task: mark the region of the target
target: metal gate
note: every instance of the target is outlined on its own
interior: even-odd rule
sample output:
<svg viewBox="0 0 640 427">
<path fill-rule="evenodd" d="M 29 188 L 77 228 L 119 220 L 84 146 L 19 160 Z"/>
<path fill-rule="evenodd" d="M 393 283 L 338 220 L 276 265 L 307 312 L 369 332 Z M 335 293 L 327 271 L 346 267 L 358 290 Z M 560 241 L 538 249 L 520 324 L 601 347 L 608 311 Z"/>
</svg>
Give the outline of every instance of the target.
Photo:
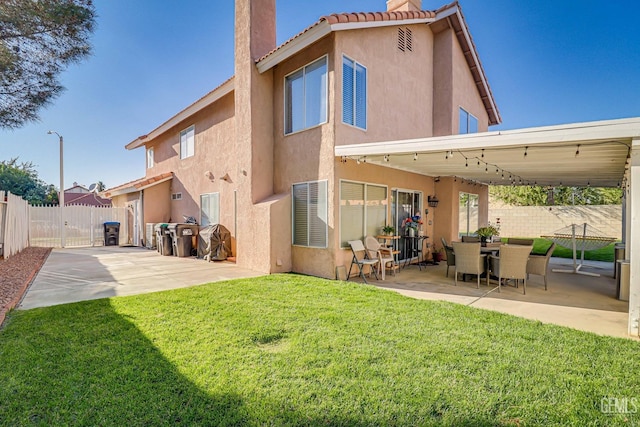
<svg viewBox="0 0 640 427">
<path fill-rule="evenodd" d="M 65 231 L 65 246 L 99 246 L 104 245 L 104 222 L 115 221 L 120 222 L 120 242 L 129 242 L 129 232 L 126 219 L 126 208 L 104 207 L 73 205 L 64 207 Z M 61 247 L 60 216 L 62 209 L 58 206 L 29 206 L 30 215 L 29 238 L 31 246 L 50 247 Z"/>
</svg>

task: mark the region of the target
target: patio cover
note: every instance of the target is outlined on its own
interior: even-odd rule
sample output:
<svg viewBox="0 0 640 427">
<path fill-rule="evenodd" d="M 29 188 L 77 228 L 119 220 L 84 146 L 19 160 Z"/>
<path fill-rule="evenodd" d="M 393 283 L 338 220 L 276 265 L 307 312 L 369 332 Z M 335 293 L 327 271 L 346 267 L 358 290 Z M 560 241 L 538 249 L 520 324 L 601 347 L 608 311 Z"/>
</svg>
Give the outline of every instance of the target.
<svg viewBox="0 0 640 427">
<path fill-rule="evenodd" d="M 335 147 L 335 155 L 344 161 L 364 162 L 434 177 L 453 176 L 478 184 L 509 185 L 623 187 L 625 196 L 623 204 L 623 216 L 625 223 L 626 256 L 630 261 L 629 335 L 640 336 L 640 255 L 632 255 L 640 249 L 640 150 L 640 117 L 631 118 L 459 135 L 371 143 L 340 145 Z"/>
<path fill-rule="evenodd" d="M 633 140 L 640 139 L 640 118 L 623 119 L 481 133 L 335 146 L 335 155 L 348 160 L 362 161 L 430 176 L 456 176 L 463 179 L 485 184 L 510 185 L 510 176 L 519 184 L 530 185 L 618 187 L 623 183 Z"/>
</svg>

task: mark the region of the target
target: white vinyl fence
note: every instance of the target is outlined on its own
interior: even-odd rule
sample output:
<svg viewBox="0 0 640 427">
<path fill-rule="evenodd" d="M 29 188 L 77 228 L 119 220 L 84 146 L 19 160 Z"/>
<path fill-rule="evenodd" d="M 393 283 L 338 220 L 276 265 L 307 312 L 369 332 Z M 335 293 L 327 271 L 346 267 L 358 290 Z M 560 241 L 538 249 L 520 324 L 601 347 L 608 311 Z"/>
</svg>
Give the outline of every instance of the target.
<svg viewBox="0 0 640 427">
<path fill-rule="evenodd" d="M 20 197 L 4 191 L 0 190 L 0 253 L 4 258 L 8 258 L 20 252 L 29 245 L 29 217 L 28 202 Z"/>
<path fill-rule="evenodd" d="M 119 237 L 120 244 L 125 244 L 128 240 L 127 208 L 104 207 L 73 205 L 64 207 L 65 229 L 65 247 L 82 246 L 104 246 L 104 222 L 120 222 Z M 61 247 L 60 218 L 60 206 L 30 206 L 30 242 L 32 246 L 49 247 Z"/>
</svg>

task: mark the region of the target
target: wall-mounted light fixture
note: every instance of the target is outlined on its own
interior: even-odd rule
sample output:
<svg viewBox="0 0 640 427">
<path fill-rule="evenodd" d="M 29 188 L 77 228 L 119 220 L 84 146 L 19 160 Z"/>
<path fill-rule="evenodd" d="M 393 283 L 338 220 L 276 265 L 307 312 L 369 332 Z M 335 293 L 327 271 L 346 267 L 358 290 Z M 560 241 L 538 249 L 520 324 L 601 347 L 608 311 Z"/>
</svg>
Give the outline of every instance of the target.
<svg viewBox="0 0 640 427">
<path fill-rule="evenodd" d="M 438 206 L 439 201 L 436 195 L 433 196 L 428 196 L 428 204 L 429 206 L 434 208 Z"/>
</svg>

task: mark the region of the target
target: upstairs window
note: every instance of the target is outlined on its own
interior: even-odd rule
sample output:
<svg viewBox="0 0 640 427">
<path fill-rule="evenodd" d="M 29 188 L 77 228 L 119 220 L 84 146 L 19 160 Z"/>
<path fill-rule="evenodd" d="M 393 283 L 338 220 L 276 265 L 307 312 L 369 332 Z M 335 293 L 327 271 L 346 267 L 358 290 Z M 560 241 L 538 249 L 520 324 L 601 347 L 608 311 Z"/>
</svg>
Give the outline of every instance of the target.
<svg viewBox="0 0 640 427">
<path fill-rule="evenodd" d="M 362 129 L 366 129 L 367 119 L 367 71 L 365 67 L 350 58 L 343 57 L 343 122 Z"/>
<path fill-rule="evenodd" d="M 478 133 L 478 122 L 477 118 L 462 108 L 460 108 L 459 111 L 460 112 L 459 117 L 459 134 Z"/>
<path fill-rule="evenodd" d="M 148 169 L 153 167 L 154 165 L 154 149 L 155 148 L 151 147 L 147 149 L 147 167 Z"/>
<path fill-rule="evenodd" d="M 190 126 L 190 127 L 184 130 L 180 134 L 180 158 L 183 159 L 190 157 L 194 155 L 195 128 L 194 126 Z"/>
<path fill-rule="evenodd" d="M 327 122 L 327 104 L 328 95 L 327 58 L 326 56 L 314 62 L 285 77 L 285 135 L 309 128 Z"/>
</svg>

